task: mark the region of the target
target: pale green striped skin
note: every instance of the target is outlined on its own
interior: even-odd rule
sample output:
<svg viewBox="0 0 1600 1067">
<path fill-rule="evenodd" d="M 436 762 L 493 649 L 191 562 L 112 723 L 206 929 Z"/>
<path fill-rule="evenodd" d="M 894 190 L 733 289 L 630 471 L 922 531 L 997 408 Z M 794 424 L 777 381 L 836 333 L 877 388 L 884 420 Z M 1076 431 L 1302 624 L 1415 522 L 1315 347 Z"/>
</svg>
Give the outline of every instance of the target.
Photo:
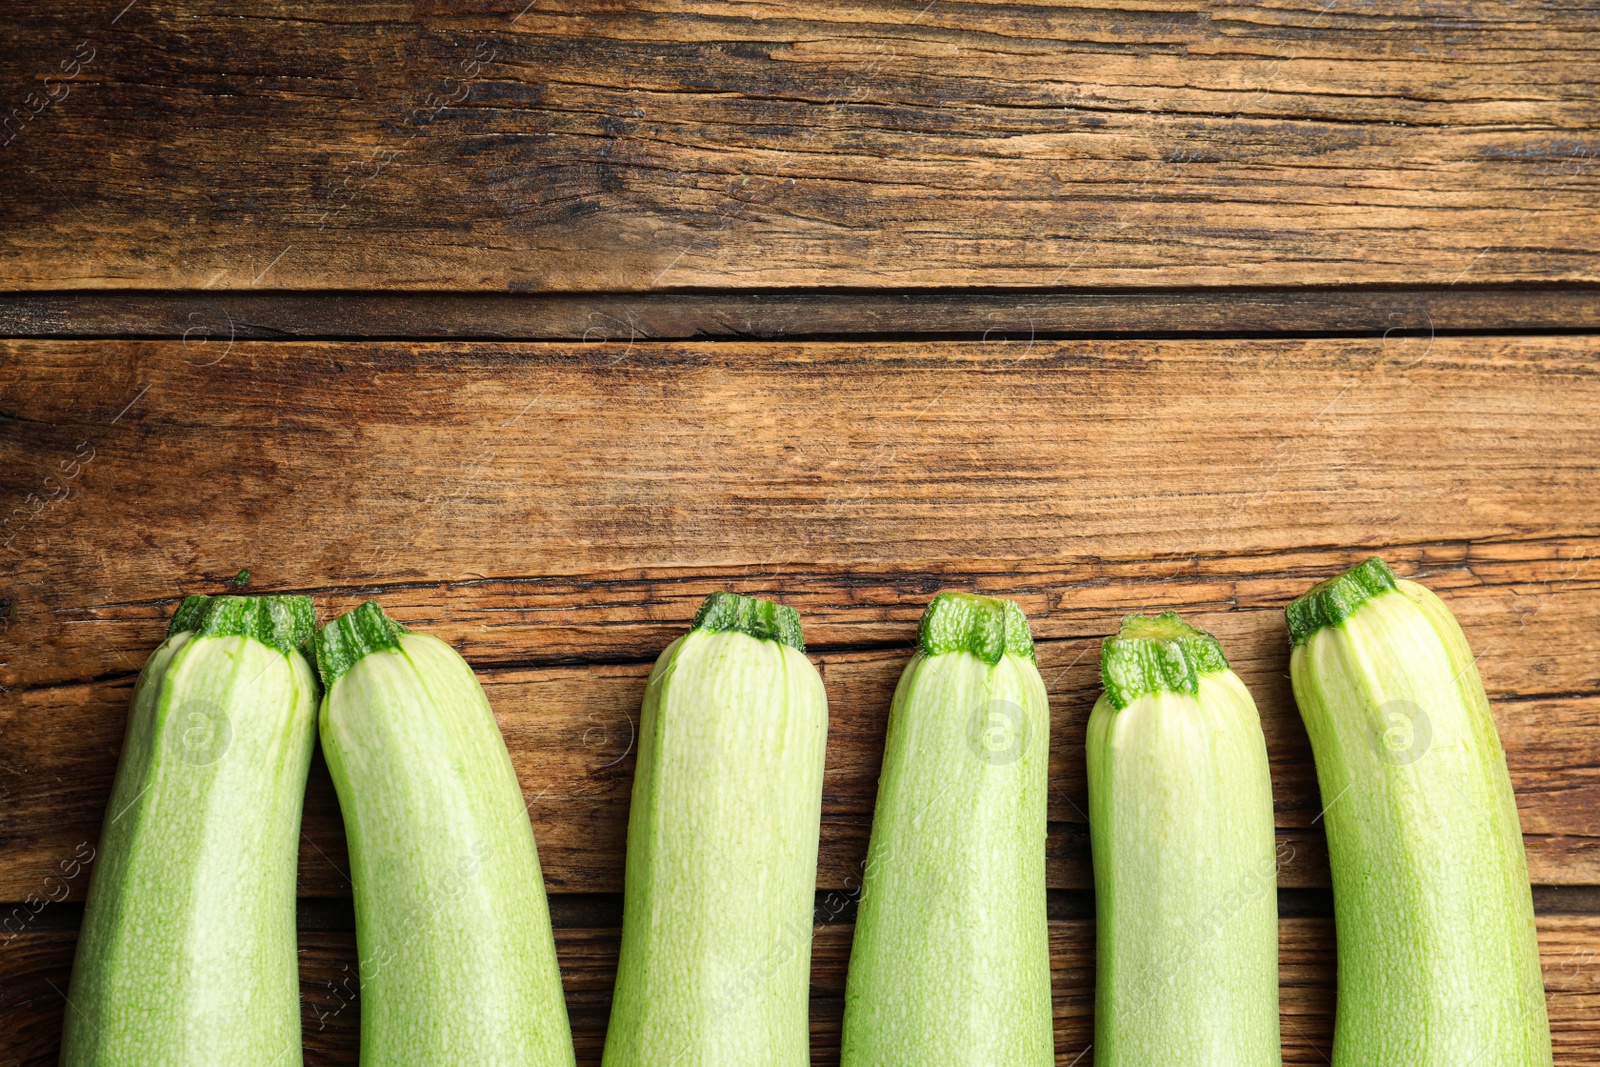
<svg viewBox="0 0 1600 1067">
<path fill-rule="evenodd" d="M 364 652 L 332 683 L 322 705 L 321 740 L 342 809 L 349 846 L 359 951 L 361 1067 L 571 1067 L 574 1056 L 539 862 L 524 800 L 496 720 L 471 668 L 448 644 L 423 634 L 397 633 L 396 646 Z"/>
<path fill-rule="evenodd" d="M 1012 603 L 946 592 L 929 607 L 918 652 L 903 673 L 894 695 L 849 969 L 841 1051 L 841 1067 L 1050 1067 L 1054 1061 L 1045 870 L 1050 719 L 1046 691 L 1034 661 L 1025 619 Z M 1009 644 L 1003 639 L 1008 622 L 1015 623 Z M 937 624 L 953 618 L 959 633 Z"/>
<path fill-rule="evenodd" d="M 1130 617 L 1119 637 L 1107 640 L 1108 664 L 1119 640 L 1142 649 L 1147 664 L 1165 668 L 1122 685 L 1109 676 L 1089 720 L 1086 748 L 1097 916 L 1096 1067 L 1274 1067 L 1281 1063 L 1278 1002 L 1276 848 L 1269 764 L 1261 723 L 1252 698 L 1209 634 L 1191 629 L 1170 612 L 1155 621 Z M 1203 650 L 1195 665 L 1186 662 L 1188 652 Z"/>
<path fill-rule="evenodd" d="M 809 1063 L 809 998 L 810 956 L 828 707 L 820 676 L 803 652 L 779 640 L 697 628 L 668 647 L 659 658 L 645 691 L 629 823 L 622 948 L 604 1057 L 604 1067 L 802 1067 Z"/>
<path fill-rule="evenodd" d="M 1529 885 L 1514 796 L 1488 702 L 1465 637 L 1444 603 L 1420 584 L 1399 581 L 1361 602 L 1341 620 L 1321 625 L 1297 643 L 1290 661 L 1294 692 L 1314 750 L 1323 802 L 1334 885 L 1339 975 L 1334 1067 L 1541 1067 L 1553 1062 Z"/>
<path fill-rule="evenodd" d="M 147 662 L 136 688 L 119 769 L 100 842 L 65 1014 L 62 1067 L 297 1067 L 302 1062 L 295 912 L 295 888 L 301 809 L 315 732 L 316 680 L 304 656 L 240 635 L 195 637 L 184 631 L 170 637 Z"/>
</svg>

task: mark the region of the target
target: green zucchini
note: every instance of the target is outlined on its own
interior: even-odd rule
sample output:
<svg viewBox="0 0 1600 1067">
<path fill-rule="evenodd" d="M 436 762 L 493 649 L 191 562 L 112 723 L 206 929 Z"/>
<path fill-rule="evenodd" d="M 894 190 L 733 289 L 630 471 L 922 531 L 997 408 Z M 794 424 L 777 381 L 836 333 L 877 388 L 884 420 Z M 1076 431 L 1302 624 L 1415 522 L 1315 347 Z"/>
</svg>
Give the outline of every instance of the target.
<svg viewBox="0 0 1600 1067">
<path fill-rule="evenodd" d="M 827 705 L 820 675 L 805 655 L 799 621 L 794 609 L 721 592 L 705 600 L 690 631 L 662 652 L 646 686 L 628 832 L 622 945 L 603 1067 L 802 1067 L 809 1062 L 809 983 Z"/>
<path fill-rule="evenodd" d="M 1102 1067 L 1180 1064 L 1186 1067 L 1276 1067 L 1281 1061 L 1277 957 L 1276 842 L 1268 756 L 1257 708 L 1212 635 L 1189 626 L 1170 610 L 1155 618 L 1129 615 L 1101 651 L 1103 693 L 1090 713 L 1086 749 L 1097 917 L 1096 1065 Z"/>
<path fill-rule="evenodd" d="M 295 905 L 300 818 L 316 722 L 316 678 L 298 648 L 314 628 L 314 608 L 306 597 L 195 596 L 182 601 L 165 641 L 147 661 L 136 686 L 120 761 L 95 863 L 68 995 L 60 1061 L 63 1067 L 127 1067 L 136 1063 L 169 1067 L 295 1067 L 302 1062 Z"/>
<path fill-rule="evenodd" d="M 841 1067 L 1049 1067 L 1054 1060 L 1045 870 L 1050 713 L 1026 618 L 1012 601 L 945 591 L 934 598 L 921 620 L 917 649 L 894 695 L 848 976 L 842 1039 Z"/>
<path fill-rule="evenodd" d="M 1487 698 L 1465 635 L 1442 600 L 1417 583 L 1397 579 L 1381 559 L 1373 558 L 1314 588 L 1288 607 L 1293 691 L 1311 741 L 1322 797 L 1333 879 L 1339 973 L 1334 1067 L 1535 1067 L 1553 1062 L 1527 869 L 1513 790 Z"/>
<path fill-rule="evenodd" d="M 322 627 L 313 643 L 325 689 L 320 722 L 322 746 L 342 809 L 350 853 L 359 961 L 362 1066 L 377 1067 L 466 1064 L 500 1067 L 570 1067 L 574 1055 L 537 853 L 521 790 L 493 713 L 469 665 L 448 644 L 429 636 L 408 632 L 370 601 Z"/>
</svg>

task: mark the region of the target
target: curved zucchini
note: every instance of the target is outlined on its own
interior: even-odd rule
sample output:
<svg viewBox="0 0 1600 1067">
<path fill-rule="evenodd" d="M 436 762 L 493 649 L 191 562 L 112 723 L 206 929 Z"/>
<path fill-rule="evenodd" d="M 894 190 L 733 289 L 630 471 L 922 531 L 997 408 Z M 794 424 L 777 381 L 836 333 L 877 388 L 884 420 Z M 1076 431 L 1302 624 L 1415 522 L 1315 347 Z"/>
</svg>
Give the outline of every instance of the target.
<svg viewBox="0 0 1600 1067">
<path fill-rule="evenodd" d="M 447 643 L 401 628 L 371 600 L 320 629 L 314 644 L 326 691 L 321 710 L 321 742 L 342 809 L 350 852 L 360 966 L 361 1058 L 362 1067 L 415 1067 L 426 1064 L 477 1064 L 499 1067 L 571 1067 L 574 1056 L 538 857 L 520 787 L 495 718 L 471 668 Z"/>
<path fill-rule="evenodd" d="M 1102 694 L 1090 715 L 1086 748 L 1097 916 L 1096 1064 L 1105 1067 L 1181 1064 L 1185 1067 L 1276 1067 L 1281 1061 L 1277 955 L 1276 844 L 1268 754 L 1257 709 L 1214 638 L 1169 611 L 1153 619 L 1131 614 L 1102 648 Z"/>
<path fill-rule="evenodd" d="M 894 696 L 848 977 L 842 1040 L 841 1067 L 1049 1067 L 1054 1061 L 1045 874 L 1049 716 L 1045 687 L 1037 669 L 1027 619 L 1013 601 L 948 592 L 936 596 L 922 618 L 917 651 L 902 675 Z"/>
<path fill-rule="evenodd" d="M 661 654 L 646 687 L 629 824 L 622 947 L 604 1059 L 604 1067 L 804 1067 L 809 1061 L 809 978 L 827 707 L 820 676 L 804 654 L 797 614 L 776 604 L 720 592 L 706 599 L 690 631 Z"/>
<path fill-rule="evenodd" d="M 1514 795 L 1487 698 L 1465 636 L 1442 600 L 1417 583 L 1396 579 L 1381 559 L 1373 558 L 1314 588 L 1288 607 L 1293 690 L 1313 748 L 1323 802 L 1333 880 L 1339 972 L 1334 1067 L 1488 1067 L 1541 1067 L 1553 1062 L 1527 869 Z"/>
<path fill-rule="evenodd" d="M 95 864 L 72 976 L 62 1042 L 62 1067 L 123 1067 L 157 1063 L 165 1067 L 295 1067 L 302 1062 L 295 901 L 300 816 L 315 732 L 316 679 L 298 648 L 314 628 L 314 609 L 306 597 L 188 597 L 176 612 L 167 639 L 147 661 L 136 686 L 120 762 Z"/>
</svg>

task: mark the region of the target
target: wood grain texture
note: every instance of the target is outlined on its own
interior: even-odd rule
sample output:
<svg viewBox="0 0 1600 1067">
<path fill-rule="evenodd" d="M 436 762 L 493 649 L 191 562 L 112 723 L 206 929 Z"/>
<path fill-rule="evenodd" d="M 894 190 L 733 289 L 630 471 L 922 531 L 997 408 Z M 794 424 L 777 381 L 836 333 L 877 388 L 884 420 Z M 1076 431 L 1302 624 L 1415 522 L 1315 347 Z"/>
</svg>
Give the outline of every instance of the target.
<svg viewBox="0 0 1600 1067">
<path fill-rule="evenodd" d="M 0 1061 L 25 1067 L 53 1066 L 75 935 L 71 931 L 31 932 L 0 946 Z M 1600 1056 L 1600 917 L 1542 916 L 1538 929 L 1558 1067 L 1596 1067 Z M 1280 920 L 1281 1009 L 1285 1064 L 1324 1065 L 1331 1050 L 1335 976 L 1332 922 L 1326 919 Z M 359 1041 L 359 988 L 353 976 L 358 961 L 353 934 L 301 933 L 300 947 L 304 1041 L 307 1067 L 354 1067 Z M 616 929 L 557 929 L 556 938 L 580 1065 L 599 1064 L 619 941 Z M 1051 923 L 1057 1064 L 1088 1067 L 1093 1030 L 1094 923 L 1077 919 Z M 812 1009 L 812 1062 L 818 1067 L 837 1065 L 839 1029 L 852 926 L 843 923 L 817 926 L 813 946 Z"/>
<path fill-rule="evenodd" d="M 426 3 L 121 4 L 72 0 L 13 12 L 0 51 L 0 288 L 345 288 L 582 291 L 688 287 L 1306 285 L 1600 280 L 1600 165 L 1593 49 L 1600 16 L 1591 0 L 1466 2 L 1284 0 L 1270 5 L 1188 0 L 1008 3 L 946 0 L 762 5 L 741 0 L 561 2 L 438 0 Z"/>
<path fill-rule="evenodd" d="M 6 527 L 24 639 L 41 642 L 72 625 L 42 609 L 160 601 L 250 567 L 258 586 L 328 589 L 540 579 L 661 581 L 691 572 L 782 592 L 789 574 L 874 574 L 925 586 L 947 573 L 1090 564 L 1127 565 L 1126 578 L 1208 570 L 1198 560 L 1282 553 L 1289 569 L 1321 566 L 1312 549 L 1435 544 L 1448 556 L 1467 543 L 1591 538 L 1600 374 L 1592 338 L 1410 338 L 1358 340 L 960 344 L 511 344 L 71 342 L 19 341 L 0 343 L 0 487 L 25 509 Z M 31 656 L 8 685 L 99 674 Z M 1560 578 L 1563 549 L 1533 548 L 1530 582 Z M 1298 591 L 1280 571 L 1275 592 Z"/>
<path fill-rule="evenodd" d="M 164 337 L 223 348 L 230 341 L 298 339 L 400 339 L 579 340 L 587 344 L 676 339 L 870 338 L 915 335 L 990 341 L 1141 335 L 1371 334 L 1399 341 L 1443 332 L 1600 329 L 1600 286 L 1475 287 L 1474 286 L 1314 289 L 1045 292 L 898 291 L 893 293 L 784 291 L 608 294 L 404 293 L 92 291 L 0 294 L 0 337 Z"/>
<path fill-rule="evenodd" d="M 241 344 L 13 341 L 0 346 L 0 491 L 25 505 L 0 577 L 8 622 L 0 638 L 0 899 L 21 900 L 99 831 L 133 678 L 182 593 L 220 590 L 243 567 L 253 590 L 313 592 L 325 617 L 375 594 L 396 617 L 455 643 L 481 671 L 523 782 L 550 886 L 560 893 L 619 889 L 634 721 L 649 664 L 716 587 L 780 597 L 799 608 L 831 697 L 820 886 L 850 887 L 865 851 L 888 700 L 927 598 L 946 585 L 1016 597 L 1032 618 L 1053 707 L 1050 884 L 1089 884 L 1081 735 L 1097 686 L 1098 641 L 1125 611 L 1176 608 L 1218 634 L 1259 701 L 1268 735 L 1287 886 L 1327 885 L 1315 776 L 1288 689 L 1282 605 L 1310 584 L 1374 550 L 1445 595 L 1477 651 L 1508 753 L 1536 883 L 1600 885 L 1600 546 L 1593 505 L 1600 487 L 1600 378 L 1589 337 L 987 344 Z M 326 772 L 314 771 L 300 869 L 303 896 L 346 895 L 342 834 Z"/>
</svg>

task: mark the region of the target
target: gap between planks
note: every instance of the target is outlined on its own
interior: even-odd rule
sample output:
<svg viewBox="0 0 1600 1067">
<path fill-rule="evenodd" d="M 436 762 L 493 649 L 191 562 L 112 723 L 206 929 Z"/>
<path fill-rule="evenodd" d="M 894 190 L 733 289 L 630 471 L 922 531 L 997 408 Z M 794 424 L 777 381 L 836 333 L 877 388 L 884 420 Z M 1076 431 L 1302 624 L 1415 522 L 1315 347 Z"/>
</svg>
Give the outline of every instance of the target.
<svg viewBox="0 0 1600 1067">
<path fill-rule="evenodd" d="M 0 337 L 181 339 L 192 344 L 249 340 L 572 340 L 596 344 L 679 339 L 726 340 L 954 339 L 995 340 L 1126 338 L 1360 336 L 1408 333 L 1600 331 L 1600 285 L 1543 286 L 1128 290 L 1025 290 L 916 289 L 891 292 L 836 290 L 675 291 L 647 293 L 541 294 L 351 291 L 197 291 L 84 290 L 0 294 Z"/>
</svg>

